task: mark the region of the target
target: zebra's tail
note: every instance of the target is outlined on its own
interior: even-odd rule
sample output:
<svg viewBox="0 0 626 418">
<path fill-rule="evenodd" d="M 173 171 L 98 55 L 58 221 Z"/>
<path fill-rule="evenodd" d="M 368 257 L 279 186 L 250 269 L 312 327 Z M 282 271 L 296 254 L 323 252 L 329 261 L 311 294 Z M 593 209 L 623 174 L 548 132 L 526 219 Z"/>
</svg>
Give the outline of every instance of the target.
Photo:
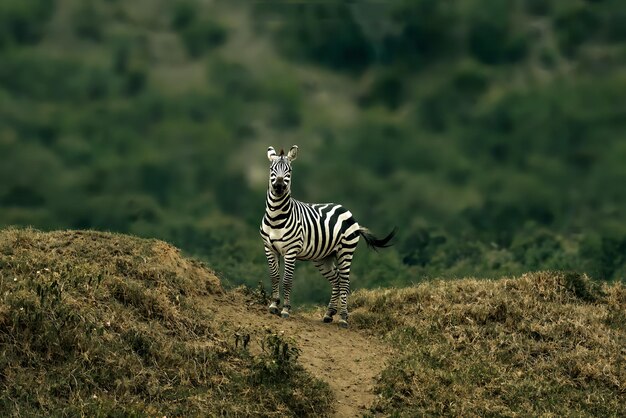
<svg viewBox="0 0 626 418">
<path fill-rule="evenodd" d="M 384 238 L 380 239 L 375 236 L 365 227 L 361 227 L 359 230 L 359 234 L 364 238 L 368 246 L 369 247 L 375 250 L 378 248 L 383 248 L 388 247 L 392 245 L 390 242 L 396 233 L 396 227 Z"/>
</svg>

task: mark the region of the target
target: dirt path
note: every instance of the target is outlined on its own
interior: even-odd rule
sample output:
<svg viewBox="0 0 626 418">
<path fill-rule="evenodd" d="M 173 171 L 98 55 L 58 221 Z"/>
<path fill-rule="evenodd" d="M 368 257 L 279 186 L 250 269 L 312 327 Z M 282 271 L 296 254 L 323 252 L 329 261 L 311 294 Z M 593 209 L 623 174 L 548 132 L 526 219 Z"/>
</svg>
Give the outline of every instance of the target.
<svg viewBox="0 0 626 418">
<path fill-rule="evenodd" d="M 374 379 L 383 369 L 391 351 L 389 347 L 356 331 L 339 328 L 337 324 L 324 324 L 321 320 L 322 312 L 304 313 L 294 313 L 287 321 L 270 314 L 263 308 L 257 305 L 246 306 L 233 300 L 224 300 L 219 310 L 214 311 L 219 321 L 235 323 L 244 329 L 263 330 L 266 326 L 277 332 L 283 331 L 286 336 L 294 338 L 301 351 L 299 362 L 313 375 L 329 384 L 337 399 L 335 417 L 360 417 L 367 413 L 375 398 L 373 391 Z"/>
</svg>

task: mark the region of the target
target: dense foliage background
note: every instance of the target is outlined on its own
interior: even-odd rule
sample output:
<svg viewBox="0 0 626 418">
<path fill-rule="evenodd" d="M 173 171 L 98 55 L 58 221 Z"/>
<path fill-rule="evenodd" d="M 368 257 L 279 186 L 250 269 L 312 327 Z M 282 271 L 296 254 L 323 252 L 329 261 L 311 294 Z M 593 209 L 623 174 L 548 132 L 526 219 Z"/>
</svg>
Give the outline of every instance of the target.
<svg viewBox="0 0 626 418">
<path fill-rule="evenodd" d="M 363 249 L 356 254 L 352 278 L 355 287 L 403 285 L 430 277 L 499 276 L 540 269 L 570 269 L 604 280 L 622 280 L 626 275 L 626 99 L 626 11 L 621 0 L 553 1 L 523 0 L 292 1 L 40 0 L 2 0 L 0 10 L 0 225 L 29 225 L 46 230 L 65 228 L 108 230 L 167 240 L 209 263 L 230 283 L 267 281 L 267 270 L 258 231 L 267 180 L 266 148 L 299 145 L 300 155 L 294 166 L 294 197 L 304 201 L 332 201 L 345 204 L 362 223 L 381 236 L 396 226 L 400 227 L 395 247 L 376 254 Z M 296 300 L 322 303 L 328 296 L 327 284 L 311 266 L 302 265 L 297 269 Z"/>
</svg>

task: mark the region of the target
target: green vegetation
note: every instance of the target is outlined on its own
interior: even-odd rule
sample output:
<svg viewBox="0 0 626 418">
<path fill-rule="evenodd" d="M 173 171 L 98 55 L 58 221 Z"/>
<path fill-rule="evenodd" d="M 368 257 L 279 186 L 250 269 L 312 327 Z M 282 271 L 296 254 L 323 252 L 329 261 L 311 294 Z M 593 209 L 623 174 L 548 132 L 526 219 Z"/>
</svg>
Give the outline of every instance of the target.
<svg viewBox="0 0 626 418">
<path fill-rule="evenodd" d="M 623 284 L 601 285 L 575 273 L 541 272 L 515 278 L 490 281 L 467 279 L 455 281 L 434 281 L 402 289 L 358 291 L 353 297 L 352 324 L 367 332 L 384 337 L 398 352 L 382 375 L 377 387 L 380 398 L 372 411 L 388 416 L 538 416 L 545 415 L 570 416 L 623 416 L 626 412 L 626 376 L 624 344 L 626 337 L 626 288 Z"/>
<path fill-rule="evenodd" d="M 270 331 L 259 342 L 255 339 L 245 345 L 235 344 L 236 324 L 218 324 L 211 308 L 216 308 L 224 291 L 214 273 L 199 262 L 182 258 L 177 249 L 161 241 L 140 239 L 116 234 L 85 231 L 63 231 L 47 233 L 31 230 L 8 229 L 0 232 L 0 416 L 13 416 L 286 416 L 324 415 L 331 410 L 332 395 L 326 384 L 311 377 L 297 362 L 298 351 L 287 338 Z"/>
<path fill-rule="evenodd" d="M 294 196 L 305 201 L 332 201 L 345 204 L 361 223 L 381 235 L 398 225 L 397 245 L 380 254 L 357 251 L 352 280 L 355 287 L 402 286 L 434 277 L 498 277 L 545 269 L 571 270 L 600 280 L 623 280 L 626 275 L 626 194 L 622 193 L 626 178 L 626 107 L 622 93 L 626 88 L 626 17 L 621 0 L 549 2 L 533 0 L 458 0 L 271 2 L 68 0 L 2 0 L 0 14 L 0 226 L 32 226 L 39 229 L 96 229 L 163 239 L 211 265 L 228 283 L 254 285 L 268 277 L 258 229 L 264 203 L 267 146 L 300 146 L 301 156 L 294 167 Z M 327 301 L 328 285 L 312 267 L 301 266 L 296 275 L 294 303 Z"/>
</svg>

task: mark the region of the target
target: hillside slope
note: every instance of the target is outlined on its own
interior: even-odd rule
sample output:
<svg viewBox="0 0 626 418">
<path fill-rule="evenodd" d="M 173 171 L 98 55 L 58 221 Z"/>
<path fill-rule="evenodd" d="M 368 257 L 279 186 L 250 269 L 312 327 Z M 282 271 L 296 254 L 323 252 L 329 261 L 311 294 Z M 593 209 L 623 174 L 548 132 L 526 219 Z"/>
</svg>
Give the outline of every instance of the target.
<svg viewBox="0 0 626 418">
<path fill-rule="evenodd" d="M 419 416 L 626 416 L 626 288 L 623 283 L 598 283 L 576 273 L 538 272 L 491 281 L 469 279 L 431 282 L 408 288 L 357 292 L 352 299 L 352 323 L 359 329 L 385 336 L 384 340 L 399 349 L 384 372 L 376 389 L 381 395 L 375 409 L 388 415 Z"/>
<path fill-rule="evenodd" d="M 224 292 L 213 272 L 199 263 L 182 257 L 177 249 L 161 241 L 141 239 L 122 235 L 89 231 L 64 231 L 45 233 L 37 231 L 8 229 L 0 232 L 0 416 L 213 416 L 217 415 L 244 416 L 326 415 L 333 395 L 325 384 L 304 371 L 296 361 L 296 353 L 275 353 L 269 349 L 284 347 L 282 337 L 267 341 L 266 350 L 253 355 L 240 344 L 235 345 L 236 324 L 219 324 L 212 311 Z"/>
<path fill-rule="evenodd" d="M 181 256 L 178 250 L 165 242 L 91 231 L 62 231 L 46 233 L 33 230 L 8 229 L 0 232 L 0 416 L 47 416 L 51 415 L 124 416 L 229 416 L 496 415 L 620 416 L 626 412 L 626 287 L 620 283 L 599 285 L 580 275 L 545 272 L 494 281 L 461 280 L 431 282 L 403 289 L 357 291 L 352 297 L 351 330 L 321 323 L 321 310 L 296 311 L 287 322 L 266 312 L 267 296 L 262 288 L 225 291 L 210 268 Z"/>
</svg>

